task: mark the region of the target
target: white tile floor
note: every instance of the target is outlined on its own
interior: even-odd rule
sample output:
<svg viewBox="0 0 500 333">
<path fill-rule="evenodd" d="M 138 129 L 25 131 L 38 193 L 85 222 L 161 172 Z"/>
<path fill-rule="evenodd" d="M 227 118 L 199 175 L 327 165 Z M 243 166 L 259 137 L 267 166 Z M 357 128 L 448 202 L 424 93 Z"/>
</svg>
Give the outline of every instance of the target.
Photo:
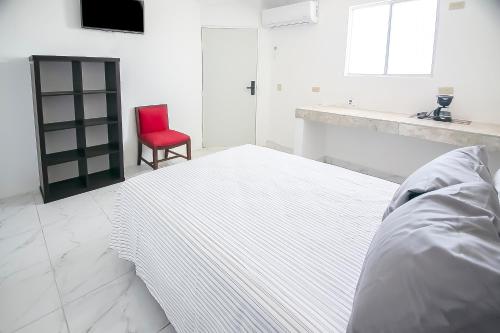
<svg viewBox="0 0 500 333">
<path fill-rule="evenodd" d="M 107 247 L 115 192 L 120 184 L 43 205 L 39 193 L 28 194 L 0 200 L 0 332 L 35 332 L 39 333 L 68 332 L 74 333 L 87 332 L 97 332 L 176 333 L 174 329 L 157 303 L 150 294 L 143 283 L 136 275 L 132 264 L 118 258 L 116 254 Z M 152 170 L 143 164 L 141 167 L 133 167 L 126 170 L 127 178 Z M 193 153 L 194 159 L 222 149 L 205 149 Z M 161 166 L 166 168 L 170 164 L 183 162 L 179 158 Z"/>
</svg>

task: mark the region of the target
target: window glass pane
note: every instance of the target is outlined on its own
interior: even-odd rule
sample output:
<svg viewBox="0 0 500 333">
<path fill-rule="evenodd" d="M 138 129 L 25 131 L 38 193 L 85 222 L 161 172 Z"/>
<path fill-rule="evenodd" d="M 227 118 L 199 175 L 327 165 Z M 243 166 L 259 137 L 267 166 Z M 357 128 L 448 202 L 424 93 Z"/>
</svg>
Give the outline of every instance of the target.
<svg viewBox="0 0 500 333">
<path fill-rule="evenodd" d="M 351 9 L 350 20 L 350 36 L 348 52 L 347 72 L 353 74 L 384 74 L 387 42 L 388 26 L 389 22 L 390 8 L 390 4 L 380 4 L 376 5 L 356 8 Z"/>
<path fill-rule="evenodd" d="M 388 74 L 432 74 L 432 69 L 433 53 L 435 33 L 437 4 L 437 0 L 412 0 L 414 1 L 398 2 L 393 4 L 392 15 L 389 53 Z"/>
</svg>

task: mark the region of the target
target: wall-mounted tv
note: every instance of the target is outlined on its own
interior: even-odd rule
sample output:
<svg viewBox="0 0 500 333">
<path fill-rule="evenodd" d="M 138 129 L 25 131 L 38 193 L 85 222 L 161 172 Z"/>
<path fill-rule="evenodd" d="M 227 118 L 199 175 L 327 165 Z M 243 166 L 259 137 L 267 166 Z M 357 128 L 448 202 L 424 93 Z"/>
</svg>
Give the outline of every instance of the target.
<svg viewBox="0 0 500 333">
<path fill-rule="evenodd" d="M 83 28 L 138 33 L 144 33 L 144 2 L 137 0 L 81 0 L 81 22 Z"/>
</svg>

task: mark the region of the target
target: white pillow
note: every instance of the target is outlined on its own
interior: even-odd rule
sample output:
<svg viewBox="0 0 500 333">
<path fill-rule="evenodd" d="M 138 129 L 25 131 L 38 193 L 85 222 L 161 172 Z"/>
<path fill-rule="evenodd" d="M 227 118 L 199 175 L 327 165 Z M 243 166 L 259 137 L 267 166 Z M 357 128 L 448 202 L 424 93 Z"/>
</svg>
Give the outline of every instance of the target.
<svg viewBox="0 0 500 333">
<path fill-rule="evenodd" d="M 473 146 L 454 150 L 442 155 L 418 169 L 404 181 L 394 195 L 384 214 L 383 219 L 387 218 L 396 209 L 419 195 L 462 183 L 477 182 L 482 180 L 492 185 L 493 183 L 492 176 L 488 168 L 488 156 L 486 152 L 485 146 Z"/>
<path fill-rule="evenodd" d="M 499 194 L 499 201 L 500 199 L 500 168 L 496 173 L 494 177 L 494 184 L 495 188 Z"/>
<path fill-rule="evenodd" d="M 389 215 L 381 224 L 368 250 L 353 301 L 353 308 L 347 333 L 414 332 L 443 333 L 466 332 L 498 333 L 500 325 L 500 237 L 497 229 L 500 223 L 500 204 L 492 185 L 481 181 L 474 183 L 462 183 L 426 193 L 404 204 Z"/>
</svg>

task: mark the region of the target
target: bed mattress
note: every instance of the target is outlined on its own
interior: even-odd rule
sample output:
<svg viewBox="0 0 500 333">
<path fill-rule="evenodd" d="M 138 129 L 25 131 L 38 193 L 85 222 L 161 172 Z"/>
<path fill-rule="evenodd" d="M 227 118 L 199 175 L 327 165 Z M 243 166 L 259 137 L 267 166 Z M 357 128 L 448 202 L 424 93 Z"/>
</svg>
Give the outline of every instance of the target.
<svg viewBox="0 0 500 333">
<path fill-rule="evenodd" d="M 197 332 L 345 332 L 349 318 L 354 293 L 366 251 L 390 199 L 397 188 L 396 184 L 341 168 L 264 148 L 248 145 L 228 150 L 185 163 L 171 166 L 127 180 L 119 189 L 110 247 L 118 251 L 119 256 L 135 263 L 136 271 L 163 309 L 178 333 Z"/>
</svg>

